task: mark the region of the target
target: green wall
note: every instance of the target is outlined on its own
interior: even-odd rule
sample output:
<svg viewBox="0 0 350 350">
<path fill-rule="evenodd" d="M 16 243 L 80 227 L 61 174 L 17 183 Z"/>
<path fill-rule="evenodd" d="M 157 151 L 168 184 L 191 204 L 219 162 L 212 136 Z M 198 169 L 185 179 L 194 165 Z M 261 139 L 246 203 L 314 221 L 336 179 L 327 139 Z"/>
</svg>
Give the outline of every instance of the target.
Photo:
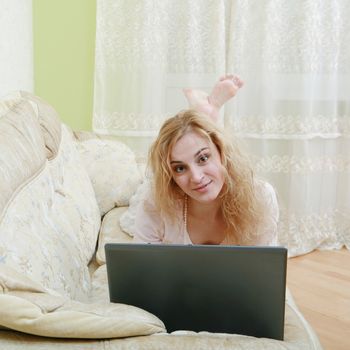
<svg viewBox="0 0 350 350">
<path fill-rule="evenodd" d="M 62 120 L 75 130 L 91 130 L 92 122 L 94 61 L 96 18 L 96 0 L 33 0 L 33 25 L 34 47 L 34 65 L 35 93 L 50 103 L 58 112 Z"/>
</svg>

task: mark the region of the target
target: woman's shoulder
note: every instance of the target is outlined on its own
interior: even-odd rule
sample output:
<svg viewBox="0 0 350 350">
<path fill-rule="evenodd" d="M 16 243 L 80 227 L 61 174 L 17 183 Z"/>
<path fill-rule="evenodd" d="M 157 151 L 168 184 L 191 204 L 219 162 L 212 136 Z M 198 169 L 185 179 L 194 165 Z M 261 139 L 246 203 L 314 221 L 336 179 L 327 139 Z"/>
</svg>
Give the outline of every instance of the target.
<svg viewBox="0 0 350 350">
<path fill-rule="evenodd" d="M 277 199 L 277 197 L 275 189 L 270 183 L 264 180 L 259 178 L 254 181 L 254 185 L 256 190 L 257 195 L 262 199 L 269 200 Z"/>
<path fill-rule="evenodd" d="M 261 204 L 264 209 L 264 215 L 265 219 L 274 220 L 272 221 L 277 222 L 279 218 L 279 207 L 277 195 L 274 187 L 268 182 L 262 179 L 258 179 L 255 181 L 255 185 L 257 197 Z"/>
<path fill-rule="evenodd" d="M 258 226 L 255 228 L 255 232 L 250 237 L 246 237 L 243 244 L 252 245 L 276 245 L 277 237 L 277 226 L 279 218 L 279 207 L 276 192 L 273 186 L 268 182 L 262 179 L 256 179 L 254 183 L 255 186 L 257 199 L 260 201 L 260 206 L 263 212 L 259 220 Z"/>
<path fill-rule="evenodd" d="M 144 179 L 137 189 L 134 195 L 130 200 L 130 204 L 128 209 L 121 217 L 119 222 L 122 230 L 134 237 L 134 240 L 138 242 L 156 242 L 167 241 L 172 242 L 174 237 L 178 240 L 180 229 L 179 219 L 181 218 L 181 211 L 177 204 L 174 207 L 174 222 L 160 212 L 157 208 L 156 204 L 153 184 L 151 179 Z"/>
<path fill-rule="evenodd" d="M 145 211 L 153 214 L 157 213 L 160 214 L 158 209 L 157 209 L 155 197 L 154 183 L 151 178 L 145 178 L 141 184 L 138 187 L 135 193 L 131 198 L 129 202 L 129 210 L 136 210 L 136 208 L 140 209 L 141 211 Z M 174 205 L 174 209 L 181 210 L 181 204 L 178 200 Z"/>
<path fill-rule="evenodd" d="M 148 178 L 145 178 L 143 182 L 141 183 L 133 196 L 130 201 L 130 205 L 139 204 L 137 205 L 142 204 L 147 209 L 153 210 L 156 208 L 155 189 L 155 185 L 152 179 Z M 181 201 L 179 198 L 174 204 L 174 209 L 180 209 L 182 206 Z"/>
<path fill-rule="evenodd" d="M 137 219 L 145 213 L 155 213 L 155 203 L 152 194 L 150 181 L 148 179 L 144 179 L 139 185 L 134 193 L 129 200 L 129 204 L 128 208 L 121 216 L 119 222 L 121 227 L 123 231 L 133 236 L 135 229 L 135 223 Z"/>
</svg>

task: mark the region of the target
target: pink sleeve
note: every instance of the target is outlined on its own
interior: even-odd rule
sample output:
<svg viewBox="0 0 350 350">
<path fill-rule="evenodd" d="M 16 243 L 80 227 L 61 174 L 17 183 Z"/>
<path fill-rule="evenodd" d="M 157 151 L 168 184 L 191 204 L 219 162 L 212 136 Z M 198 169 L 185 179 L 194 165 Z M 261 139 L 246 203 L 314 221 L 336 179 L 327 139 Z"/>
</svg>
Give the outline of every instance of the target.
<svg viewBox="0 0 350 350">
<path fill-rule="evenodd" d="M 143 200 L 143 202 L 139 204 L 136 213 L 135 224 L 135 228 L 133 241 L 137 243 L 160 243 L 163 241 L 164 233 L 164 223 L 158 211 L 157 211 L 153 202 L 150 198 L 148 198 Z"/>
</svg>

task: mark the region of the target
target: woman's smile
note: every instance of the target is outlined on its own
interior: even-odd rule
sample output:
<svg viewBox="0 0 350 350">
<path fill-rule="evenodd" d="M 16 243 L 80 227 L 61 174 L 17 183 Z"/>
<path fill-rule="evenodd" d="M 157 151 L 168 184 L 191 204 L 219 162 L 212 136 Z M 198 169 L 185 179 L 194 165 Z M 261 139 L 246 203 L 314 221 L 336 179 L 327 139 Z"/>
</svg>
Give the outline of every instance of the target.
<svg viewBox="0 0 350 350">
<path fill-rule="evenodd" d="M 210 180 L 210 181 L 203 185 L 201 185 L 193 189 L 194 190 L 200 192 L 204 192 L 208 190 L 208 186 L 214 181 L 212 180 Z"/>
</svg>

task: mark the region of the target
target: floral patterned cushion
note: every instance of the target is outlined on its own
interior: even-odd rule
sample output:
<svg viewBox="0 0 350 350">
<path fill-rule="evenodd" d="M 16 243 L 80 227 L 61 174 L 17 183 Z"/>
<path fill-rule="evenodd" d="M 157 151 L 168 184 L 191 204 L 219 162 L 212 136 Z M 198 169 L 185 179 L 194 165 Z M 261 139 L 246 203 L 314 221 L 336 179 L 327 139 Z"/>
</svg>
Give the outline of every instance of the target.
<svg viewBox="0 0 350 350">
<path fill-rule="evenodd" d="M 70 134 L 66 128 L 54 117 L 43 122 L 37 112 L 42 109 L 38 100 L 39 108 L 35 109 L 24 98 L 17 98 L 10 103 L 2 103 L 0 122 L 2 137 L 0 147 L 1 166 L 0 217 L 0 264 L 25 274 L 33 280 L 45 287 L 55 290 L 61 294 L 79 300 L 87 299 L 90 287 L 90 276 L 87 266 L 94 253 L 100 222 L 100 217 L 93 189 L 89 177 L 81 163 Z M 43 136 L 44 128 L 46 136 L 59 134 L 55 141 L 52 137 L 51 152 L 47 152 L 47 139 Z"/>
<path fill-rule="evenodd" d="M 134 153 L 124 144 L 111 138 L 101 136 L 87 132 L 75 132 L 76 146 L 86 169 L 91 179 L 100 211 L 101 216 L 103 215 L 114 207 L 125 206 L 129 204 L 129 200 L 138 185 L 141 181 L 141 176 L 135 158 Z"/>
<path fill-rule="evenodd" d="M 40 335 L 45 337 L 102 339 L 109 338 L 121 338 L 152 334 L 165 331 L 163 322 L 148 312 L 134 306 L 108 303 L 107 299 L 86 303 L 78 302 L 46 289 L 14 270 L 0 266 L 0 349 L 10 349 L 2 344 L 1 326 L 22 331 L 31 334 Z M 47 349 L 46 345 L 42 347 L 35 341 L 35 349 Z M 76 347 L 61 344 L 61 349 L 72 349 Z M 92 349 L 87 344 L 83 349 Z M 22 348 L 27 348 L 27 344 L 22 344 Z"/>
</svg>

